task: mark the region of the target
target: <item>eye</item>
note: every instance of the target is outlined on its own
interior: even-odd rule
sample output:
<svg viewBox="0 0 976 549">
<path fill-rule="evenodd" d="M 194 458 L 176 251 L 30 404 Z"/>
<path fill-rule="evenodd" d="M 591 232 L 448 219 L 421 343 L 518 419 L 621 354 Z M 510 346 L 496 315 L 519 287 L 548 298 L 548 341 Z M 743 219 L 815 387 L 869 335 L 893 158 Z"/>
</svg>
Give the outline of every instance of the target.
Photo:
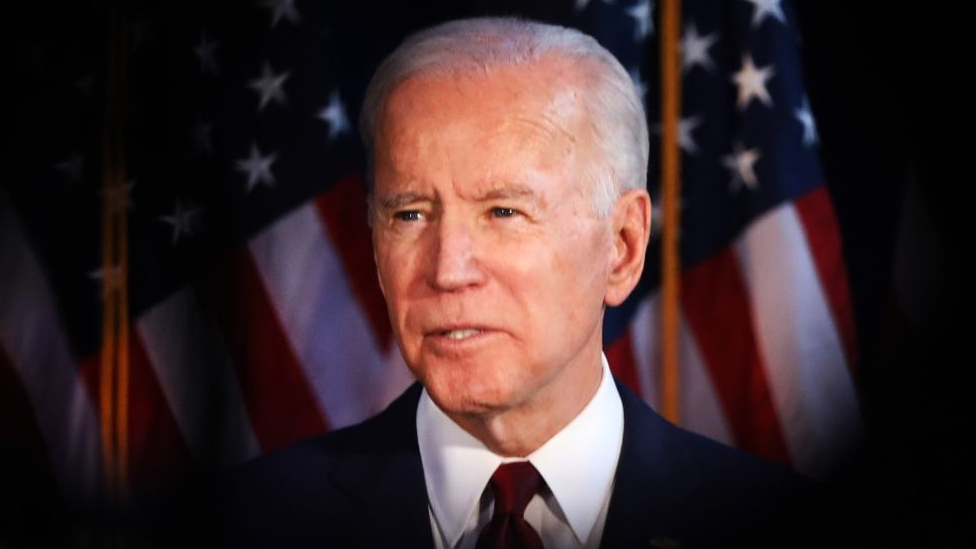
<svg viewBox="0 0 976 549">
<path fill-rule="evenodd" d="M 403 221 L 418 221 L 422 220 L 422 213 L 418 210 L 405 210 L 394 213 L 394 217 L 398 220 Z"/>
<path fill-rule="evenodd" d="M 508 218 L 516 216 L 518 213 L 516 209 L 510 208 L 500 207 L 496 207 L 491 210 L 492 215 L 497 218 Z"/>
</svg>

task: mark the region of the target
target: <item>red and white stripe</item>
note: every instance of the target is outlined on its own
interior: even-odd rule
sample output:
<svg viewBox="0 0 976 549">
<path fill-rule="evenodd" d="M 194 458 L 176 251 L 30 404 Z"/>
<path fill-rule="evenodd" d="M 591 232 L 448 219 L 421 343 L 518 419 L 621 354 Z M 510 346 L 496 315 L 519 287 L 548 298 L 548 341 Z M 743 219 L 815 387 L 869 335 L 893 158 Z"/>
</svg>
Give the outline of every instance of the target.
<svg viewBox="0 0 976 549">
<path fill-rule="evenodd" d="M 758 341 L 767 367 L 767 375 L 779 418 L 796 469 L 818 476 L 825 476 L 842 460 L 847 458 L 862 429 L 859 407 L 843 345 L 826 296 L 820 283 L 802 223 L 792 205 L 786 205 L 771 212 L 754 222 L 735 246 L 750 298 Z"/>
<path fill-rule="evenodd" d="M 682 318 L 679 339 L 680 388 L 679 409 L 684 427 L 726 444 L 732 444 L 733 440 L 715 388 L 711 382 L 694 335 L 688 329 L 687 320 Z M 635 364 L 640 380 L 640 393 L 653 408 L 658 406 L 659 392 L 654 388 L 662 368 L 659 351 L 661 338 L 660 295 L 656 293 L 641 303 L 632 321 L 633 331 L 631 335 L 635 357 Z"/>
<path fill-rule="evenodd" d="M 215 456 L 219 463 L 227 465 L 242 462 L 261 453 L 258 441 L 248 420 L 244 401 L 230 359 L 219 335 L 204 318 L 192 288 L 187 287 L 175 293 L 142 315 L 135 325 L 148 361 L 177 423 L 195 459 L 201 462 Z M 221 417 L 206 419 L 213 413 L 212 404 L 218 394 L 222 405 L 217 412 Z"/>
<path fill-rule="evenodd" d="M 853 377 L 853 324 L 836 226 L 829 200 L 821 187 L 793 203 L 774 209 L 750 225 L 731 247 L 682 272 L 681 386 L 680 403 L 682 426 L 770 459 L 789 464 L 808 475 L 823 478 L 851 456 L 863 428 Z M 658 297 L 654 295 L 642 303 L 622 341 L 631 348 L 629 353 L 615 349 L 617 341 L 608 350 L 608 356 L 624 357 L 614 367 L 617 372 L 633 368 L 636 387 L 652 406 L 657 404 L 660 369 Z"/>
<path fill-rule="evenodd" d="M 68 506 L 83 507 L 96 502 L 101 492 L 101 457 L 98 418 L 94 402 L 88 393 L 79 372 L 79 365 L 72 356 L 48 279 L 32 249 L 17 215 L 5 194 L 0 190 L 0 256 L 5 264 L 0 269 L 0 349 L 15 371 L 32 406 L 35 420 L 46 447 L 46 457 L 39 458 L 49 460 Z"/>
<path fill-rule="evenodd" d="M 130 433 L 134 472 L 156 477 L 160 463 L 139 463 L 147 452 L 145 433 L 154 430 L 157 446 L 152 453 L 180 465 L 190 453 L 197 461 L 215 456 L 228 465 L 330 429 L 353 423 L 375 414 L 413 381 L 393 344 L 381 296 L 369 277 L 374 276 L 361 181 L 348 177 L 318 198 L 285 215 L 223 261 L 207 281 L 179 291 L 140 316 L 132 343 L 133 379 L 146 382 L 134 385 L 131 395 L 145 403 L 134 412 Z M 337 226 L 330 212 L 355 210 L 357 199 L 362 205 L 354 227 Z M 97 395 L 97 360 L 90 360 L 90 386 Z M 367 236 L 364 245 L 336 233 L 344 230 Z M 214 400 L 220 402 L 222 417 L 212 418 Z"/>
<path fill-rule="evenodd" d="M 227 258 L 205 279 L 170 296 L 137 318 L 130 342 L 129 454 L 134 485 L 145 479 L 163 480 L 199 461 L 215 458 L 228 465 L 318 433 L 360 421 L 384 407 L 412 381 L 393 341 L 375 278 L 361 180 L 349 176 L 318 197 L 279 219 Z M 849 299 L 833 212 L 822 188 L 755 221 L 730 247 L 683 272 L 680 409 L 684 427 L 817 476 L 825 476 L 851 450 L 862 428 L 852 373 L 856 356 Z M 77 504 L 98 494 L 101 472 L 97 414 L 98 356 L 78 362 L 71 355 L 47 280 L 9 203 L 0 194 L 0 256 L 16 267 L 0 269 L 0 366 L 11 364 L 31 403 L 52 467 L 66 496 Z M 655 406 L 658 398 L 660 321 L 657 294 L 642 301 L 627 332 L 606 350 L 614 372 Z M 220 402 L 219 417 L 214 417 L 214 399 Z"/>
<path fill-rule="evenodd" d="M 378 411 L 404 389 L 409 380 L 400 368 L 393 368 L 351 286 L 349 279 L 357 274 L 348 272 L 325 227 L 314 204 L 306 204 L 273 225 L 250 242 L 249 248 L 278 318 L 321 410 L 333 428 L 348 425 L 362 420 Z"/>
</svg>

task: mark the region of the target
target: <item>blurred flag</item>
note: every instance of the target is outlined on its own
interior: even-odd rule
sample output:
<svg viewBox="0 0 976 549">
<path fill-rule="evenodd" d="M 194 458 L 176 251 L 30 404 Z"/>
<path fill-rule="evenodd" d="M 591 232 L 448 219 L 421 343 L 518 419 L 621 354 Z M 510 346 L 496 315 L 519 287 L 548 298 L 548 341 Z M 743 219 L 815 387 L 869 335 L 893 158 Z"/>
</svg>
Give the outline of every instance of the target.
<svg viewBox="0 0 976 549">
<path fill-rule="evenodd" d="M 777 0 L 741 0 L 726 2 L 687 0 L 682 3 L 682 106 L 678 136 L 682 153 L 681 254 L 683 269 L 681 280 L 680 403 L 682 426 L 817 477 L 826 477 L 851 454 L 863 428 L 854 375 L 857 355 L 852 310 L 838 228 L 819 162 L 817 128 L 804 90 L 795 17 L 789 2 Z M 659 396 L 660 354 L 659 245 L 652 243 L 641 291 L 626 305 L 607 314 L 605 340 L 615 371 L 654 406 Z M 656 166 L 651 165 L 651 191 L 657 197 Z M 656 59 L 648 59 L 646 74 L 657 75 Z M 658 100 L 647 98 L 653 120 Z M 652 160 L 660 140 L 652 139 Z"/>
<path fill-rule="evenodd" d="M 399 5 L 380 24 L 372 10 L 304 0 L 262 0 L 255 2 L 178 3 L 132 11 L 118 21 L 129 47 L 121 74 L 107 70 L 105 39 L 85 31 L 111 20 L 103 4 L 69 3 L 56 21 L 37 11 L 16 55 L 15 81 L 34 83 L 19 90 L 19 132 L 0 195 L 0 395 L 4 399 L 6 459 L 37 464 L 35 473 L 75 509 L 99 499 L 104 482 L 101 425 L 102 296 L 122 282 L 124 269 L 101 265 L 102 208 L 128 215 L 129 359 L 125 403 L 128 490 L 144 494 L 197 472 L 232 465 L 308 436 L 362 420 L 379 410 L 412 381 L 395 346 L 375 278 L 362 181 L 362 152 L 355 125 L 362 94 L 374 67 L 410 31 L 465 12 L 461 8 L 426 16 Z M 803 91 L 792 12 L 785 3 L 740 0 L 720 3 L 689 1 L 684 4 L 683 234 L 682 414 L 687 427 L 814 475 L 827 472 L 857 435 L 861 424 L 853 376 L 856 359 L 850 305 L 836 224 L 818 165 L 816 129 Z M 565 22 L 589 31 L 620 57 L 645 95 L 651 118 L 656 119 L 655 5 L 648 1 L 576 0 L 565 5 Z M 645 278 L 630 302 L 608 313 L 605 338 L 613 369 L 653 405 L 657 397 L 657 245 L 653 244 Z M 106 199 L 102 184 L 105 109 L 122 112 L 127 181 Z M 106 89 L 122 77 L 122 101 L 106 106 Z"/>
<path fill-rule="evenodd" d="M 123 459 L 128 497 L 152 494 L 199 473 L 235 464 L 285 444 L 372 416 L 411 382 L 394 344 L 375 277 L 362 180 L 362 151 L 355 126 L 358 104 L 373 67 L 402 37 L 403 31 L 364 33 L 371 13 L 340 13 L 334 4 L 272 0 L 249 3 L 183 3 L 118 12 L 113 5 L 71 5 L 52 21 L 40 10 L 27 19 L 38 27 L 20 42 L 17 81 L 31 83 L 20 96 L 20 131 L 11 160 L 13 172 L 0 189 L 0 375 L 15 420 L 9 420 L 14 461 L 47 464 L 35 475 L 51 481 L 73 509 L 91 509 L 107 494 L 106 461 Z M 122 283 L 128 286 L 130 323 L 126 372 L 127 382 L 103 379 L 103 299 Z M 102 217 L 115 211 L 128 215 L 128 277 L 121 265 L 102 266 Z M 125 183 L 109 191 L 103 190 L 104 134 L 118 130 L 124 135 Z M 110 453 L 102 440 L 103 389 L 113 390 L 111 414 L 122 422 Z M 122 35 L 126 61 L 118 71 L 106 59 L 122 50 L 106 36 Z M 112 128 L 109 113 L 121 114 L 122 128 Z M 105 100 L 114 85 L 117 99 Z M 100 36 L 85 29 L 106 29 Z"/>
</svg>

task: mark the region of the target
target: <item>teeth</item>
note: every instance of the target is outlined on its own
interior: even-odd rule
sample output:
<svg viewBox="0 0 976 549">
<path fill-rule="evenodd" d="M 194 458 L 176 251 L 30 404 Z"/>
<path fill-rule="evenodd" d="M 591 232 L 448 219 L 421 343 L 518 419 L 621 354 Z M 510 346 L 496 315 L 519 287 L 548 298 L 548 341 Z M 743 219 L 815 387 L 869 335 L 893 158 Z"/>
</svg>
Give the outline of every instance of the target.
<svg viewBox="0 0 976 549">
<path fill-rule="evenodd" d="M 466 329 L 462 330 L 452 330 L 444 332 L 444 335 L 451 339 L 455 340 L 459 340 L 479 334 L 482 330 L 472 329 Z"/>
</svg>

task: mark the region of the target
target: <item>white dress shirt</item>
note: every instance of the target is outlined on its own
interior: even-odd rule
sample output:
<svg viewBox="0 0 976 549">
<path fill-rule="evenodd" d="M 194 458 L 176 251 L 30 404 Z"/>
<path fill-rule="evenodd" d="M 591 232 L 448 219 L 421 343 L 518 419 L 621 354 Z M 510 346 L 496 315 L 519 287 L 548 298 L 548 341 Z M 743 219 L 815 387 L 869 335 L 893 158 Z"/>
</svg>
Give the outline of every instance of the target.
<svg viewBox="0 0 976 549">
<path fill-rule="evenodd" d="M 480 532 L 490 520 L 493 508 L 491 490 L 487 488 L 489 479 L 500 464 L 513 461 L 531 461 L 548 486 L 531 500 L 525 512 L 525 518 L 536 530 L 548 549 L 596 549 L 600 543 L 620 452 L 623 432 L 623 407 L 604 355 L 601 383 L 592 399 L 572 421 L 526 458 L 505 458 L 494 453 L 455 423 L 423 391 L 417 410 L 418 439 L 429 500 L 429 512 L 435 545 L 439 549 L 473 549 Z"/>
</svg>

